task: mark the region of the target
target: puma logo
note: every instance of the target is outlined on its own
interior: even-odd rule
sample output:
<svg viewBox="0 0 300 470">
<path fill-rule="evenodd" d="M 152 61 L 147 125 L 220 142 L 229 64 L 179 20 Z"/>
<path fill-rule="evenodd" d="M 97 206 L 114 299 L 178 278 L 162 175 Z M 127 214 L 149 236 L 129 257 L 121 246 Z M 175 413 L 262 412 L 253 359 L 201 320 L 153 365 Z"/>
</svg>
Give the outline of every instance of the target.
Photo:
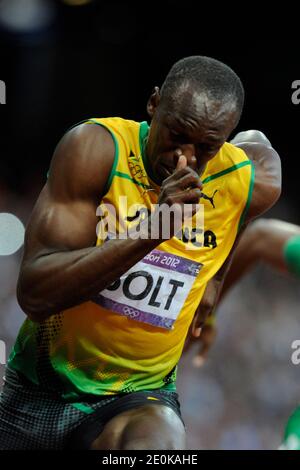
<svg viewBox="0 0 300 470">
<path fill-rule="evenodd" d="M 146 208 L 144 208 L 142 207 L 141 209 L 136 211 L 136 212 L 133 216 L 129 216 L 129 214 L 126 218 L 127 221 L 131 222 L 138 218 L 139 218 L 144 215 L 144 218 L 150 215 L 151 213 L 151 211 Z"/>
<path fill-rule="evenodd" d="M 214 199 L 215 195 L 218 191 L 219 190 L 215 190 L 212 196 L 210 197 L 205 194 L 204 195 L 203 191 L 201 197 L 209 201 L 210 201 L 210 204 L 211 202 L 213 208 L 215 208 Z"/>
</svg>

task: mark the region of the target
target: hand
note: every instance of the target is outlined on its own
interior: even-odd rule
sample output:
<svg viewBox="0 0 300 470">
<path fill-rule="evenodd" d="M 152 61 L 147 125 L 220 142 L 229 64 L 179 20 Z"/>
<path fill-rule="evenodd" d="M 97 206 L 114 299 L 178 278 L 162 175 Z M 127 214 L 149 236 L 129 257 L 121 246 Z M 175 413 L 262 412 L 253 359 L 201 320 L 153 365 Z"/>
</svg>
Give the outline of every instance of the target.
<svg viewBox="0 0 300 470">
<path fill-rule="evenodd" d="M 199 338 L 201 331 L 205 324 L 208 318 L 215 310 L 220 291 L 220 286 L 221 284 L 219 280 L 213 277 L 207 284 L 203 295 L 200 303 L 196 311 L 190 328 L 191 334 L 194 338 Z"/>
<path fill-rule="evenodd" d="M 191 346 L 197 343 L 197 351 L 193 358 L 192 362 L 194 366 L 198 368 L 202 367 L 206 360 L 211 347 L 216 339 L 217 333 L 217 329 L 215 324 L 205 324 L 201 330 L 200 337 L 196 337 L 192 335 L 190 330 L 188 335 L 184 346 L 183 353 L 185 353 L 190 350 Z"/>
<path fill-rule="evenodd" d="M 216 307 L 221 284 L 219 278 L 212 278 L 207 284 L 200 303 L 195 313 L 194 318 L 190 326 L 183 352 L 188 351 L 193 343 L 200 340 L 200 349 L 192 361 L 196 367 L 200 367 L 204 362 L 209 350 L 215 339 L 216 335 L 215 318 L 213 313 Z"/>
<path fill-rule="evenodd" d="M 216 339 L 217 333 L 217 329 L 215 325 L 208 324 L 203 326 L 200 336 L 199 341 L 200 339 L 200 345 L 198 345 L 198 351 L 193 358 L 193 365 L 198 368 L 202 366 L 205 362 L 211 347 Z"/>
<path fill-rule="evenodd" d="M 183 223 L 186 217 L 191 217 L 197 212 L 199 200 L 201 196 L 201 190 L 203 186 L 198 174 L 191 168 L 187 164 L 187 158 L 179 149 L 174 153 L 178 158 L 176 168 L 172 175 L 171 175 L 163 181 L 158 201 L 158 211 L 163 204 L 173 208 L 174 217 L 168 216 L 170 224 L 169 236 L 166 238 L 170 238 L 181 229 Z M 152 215 L 156 215 L 157 211 Z M 164 223 L 167 219 L 163 219 Z M 185 206 L 187 203 L 189 206 Z"/>
</svg>

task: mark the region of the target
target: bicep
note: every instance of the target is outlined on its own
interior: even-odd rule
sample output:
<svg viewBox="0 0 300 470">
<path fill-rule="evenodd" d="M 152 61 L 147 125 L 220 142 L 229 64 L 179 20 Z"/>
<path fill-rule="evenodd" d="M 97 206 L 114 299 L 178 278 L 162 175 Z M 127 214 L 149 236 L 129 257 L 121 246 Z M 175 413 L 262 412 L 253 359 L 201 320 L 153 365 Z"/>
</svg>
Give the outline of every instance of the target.
<svg viewBox="0 0 300 470">
<path fill-rule="evenodd" d="M 113 161 L 114 153 L 114 145 L 111 137 L 108 132 L 98 126 L 85 125 L 73 130 L 64 137 L 56 148 L 50 167 L 49 178 L 40 195 L 35 206 L 27 227 L 25 241 L 24 260 L 32 259 L 43 255 L 61 251 L 70 251 L 93 246 L 96 241 L 96 231 L 97 221 L 96 210 L 103 194 Z"/>
<path fill-rule="evenodd" d="M 25 240 L 25 257 L 30 259 L 47 254 L 59 251 L 69 251 L 95 245 L 96 240 L 96 227 L 97 221 L 96 212 L 96 208 L 92 201 L 82 200 L 78 199 L 66 201 L 57 200 L 50 193 L 49 185 L 46 185 L 42 191 L 34 209 L 27 228 Z"/>
</svg>

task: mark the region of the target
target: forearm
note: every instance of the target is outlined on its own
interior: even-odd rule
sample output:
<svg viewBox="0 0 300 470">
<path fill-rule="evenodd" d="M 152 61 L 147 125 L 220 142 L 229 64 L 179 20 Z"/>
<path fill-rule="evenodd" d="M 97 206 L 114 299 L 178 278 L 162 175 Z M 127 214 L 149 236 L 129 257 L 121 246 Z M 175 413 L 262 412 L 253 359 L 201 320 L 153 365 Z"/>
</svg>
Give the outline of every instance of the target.
<svg viewBox="0 0 300 470">
<path fill-rule="evenodd" d="M 261 228 L 262 228 L 262 224 L 260 220 L 257 220 L 247 227 L 236 247 L 230 267 L 224 281 L 220 297 L 220 301 L 224 297 L 231 288 L 262 258 L 264 250 L 264 240 Z"/>
<path fill-rule="evenodd" d="M 111 240 L 98 247 L 92 247 L 66 252 L 57 252 L 42 256 L 33 261 L 25 262 L 21 270 L 18 283 L 18 300 L 24 311 L 35 321 L 40 321 L 55 313 L 79 304 L 90 299 L 94 295 L 108 286 L 135 264 L 160 243 L 160 240 L 142 239 L 133 239 L 129 238 L 124 240 Z"/>
<path fill-rule="evenodd" d="M 208 319 L 214 314 L 220 298 L 223 286 L 224 280 L 232 260 L 231 253 L 221 267 L 214 276 L 207 284 L 202 298 L 197 311 L 196 319 L 193 326 L 193 332 L 194 336 L 198 336 L 199 331 L 195 333 L 195 327 L 200 328 L 205 324 L 208 324 L 210 320 Z"/>
<path fill-rule="evenodd" d="M 226 277 L 221 294 L 220 299 L 224 297 L 227 292 L 248 272 L 259 262 L 266 264 L 279 271 L 287 271 L 286 262 L 284 258 L 284 248 L 285 244 L 289 238 L 300 233 L 300 229 L 298 226 L 279 220 L 261 218 L 254 221 L 247 229 L 243 235 L 236 249 L 230 269 Z"/>
</svg>

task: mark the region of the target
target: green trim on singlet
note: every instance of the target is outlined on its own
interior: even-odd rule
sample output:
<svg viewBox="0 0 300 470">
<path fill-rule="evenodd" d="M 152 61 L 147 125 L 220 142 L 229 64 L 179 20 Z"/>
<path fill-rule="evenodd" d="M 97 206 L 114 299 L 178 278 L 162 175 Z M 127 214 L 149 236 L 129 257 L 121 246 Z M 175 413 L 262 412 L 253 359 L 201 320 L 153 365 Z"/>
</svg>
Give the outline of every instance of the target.
<svg viewBox="0 0 300 470">
<path fill-rule="evenodd" d="M 71 403 L 72 406 L 77 409 L 87 414 L 90 414 L 94 412 L 94 409 L 81 403 Z"/>
<path fill-rule="evenodd" d="M 150 178 L 155 184 L 160 185 L 152 170 L 152 168 L 147 155 L 146 150 L 147 139 L 149 131 L 149 126 L 147 122 L 143 121 L 140 126 L 139 140 L 141 151 L 142 158 L 145 169 L 147 173 L 147 174 Z"/>
<path fill-rule="evenodd" d="M 139 186 L 143 187 L 145 189 L 149 189 L 152 187 L 148 185 L 146 185 L 138 181 L 133 178 L 132 178 L 127 174 L 122 172 L 116 171 L 115 170 L 114 176 L 126 179 Z"/>
<path fill-rule="evenodd" d="M 109 127 L 102 123 L 98 122 L 93 119 L 89 119 L 86 123 L 92 123 L 98 125 L 99 125 L 109 131 L 113 139 L 115 147 L 115 151 L 114 160 L 109 176 L 104 189 L 104 195 L 108 192 L 116 172 L 116 168 L 119 160 L 119 147 L 117 139 L 114 134 L 112 130 Z"/>
<path fill-rule="evenodd" d="M 248 194 L 247 201 L 240 219 L 238 227 L 238 232 L 239 232 L 244 223 L 249 210 L 252 198 L 255 180 L 255 168 L 253 162 L 249 160 L 249 162 L 251 165 L 251 176 Z"/>
<path fill-rule="evenodd" d="M 283 251 L 284 258 L 287 266 L 290 272 L 300 278 L 300 235 L 298 234 L 293 236 L 288 239 L 284 246 Z"/>
<path fill-rule="evenodd" d="M 37 372 L 37 332 L 39 324 L 33 322 L 27 318 L 24 322 L 19 331 L 17 338 L 9 356 L 7 366 L 21 373 L 31 380 L 34 384 L 39 385 L 39 380 Z"/>
<path fill-rule="evenodd" d="M 221 171 L 210 176 L 209 176 L 202 181 L 203 184 L 208 183 L 208 182 L 227 174 L 232 172 L 238 169 L 248 165 L 251 164 L 250 160 L 247 160 L 234 165 L 228 168 Z"/>
<path fill-rule="evenodd" d="M 147 122 L 148 121 L 144 121 L 140 123 L 139 138 L 139 143 L 142 153 L 144 153 L 144 149 L 145 147 L 146 141 L 145 141 L 148 135 L 149 131 L 149 126 Z"/>
</svg>

